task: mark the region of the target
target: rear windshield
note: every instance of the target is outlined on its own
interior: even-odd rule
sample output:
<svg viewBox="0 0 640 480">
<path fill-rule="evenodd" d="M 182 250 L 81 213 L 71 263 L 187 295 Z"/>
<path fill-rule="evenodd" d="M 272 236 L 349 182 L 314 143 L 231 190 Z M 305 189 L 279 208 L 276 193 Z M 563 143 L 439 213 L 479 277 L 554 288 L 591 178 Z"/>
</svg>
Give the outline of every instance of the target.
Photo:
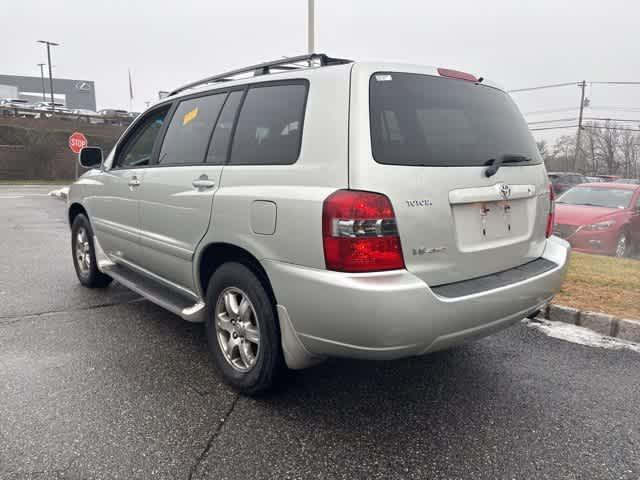
<svg viewBox="0 0 640 480">
<path fill-rule="evenodd" d="M 418 74 L 379 72 L 370 77 L 370 115 L 372 150 L 373 156 L 377 162 L 386 164 L 420 166 L 481 166 L 504 155 L 521 155 L 531 158 L 530 164 L 542 163 L 535 143 L 522 116 L 509 96 L 500 90 L 467 81 Z"/>
<path fill-rule="evenodd" d="M 610 208 L 628 208 L 633 194 L 633 190 L 601 188 L 584 186 L 585 187 L 575 187 L 569 190 L 558 198 L 556 203 L 565 204 L 596 206 Z"/>
</svg>

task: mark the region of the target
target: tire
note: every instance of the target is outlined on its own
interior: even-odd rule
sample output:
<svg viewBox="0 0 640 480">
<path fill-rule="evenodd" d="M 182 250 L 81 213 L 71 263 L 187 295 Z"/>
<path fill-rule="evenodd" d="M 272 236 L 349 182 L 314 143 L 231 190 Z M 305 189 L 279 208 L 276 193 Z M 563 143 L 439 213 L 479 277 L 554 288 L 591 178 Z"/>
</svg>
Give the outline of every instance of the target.
<svg viewBox="0 0 640 480">
<path fill-rule="evenodd" d="M 257 275 L 248 267 L 239 263 L 231 262 L 221 265 L 211 276 L 207 289 L 206 298 L 207 311 L 205 325 L 208 343 L 216 367 L 224 382 L 243 393 L 253 395 L 270 389 L 284 369 L 279 327 L 274 302 Z"/>
<path fill-rule="evenodd" d="M 614 254 L 616 257 L 623 258 L 630 256 L 631 249 L 630 238 L 627 232 L 622 232 L 618 237 L 616 241 L 616 248 Z"/>
<path fill-rule="evenodd" d="M 78 279 L 83 286 L 90 288 L 102 288 L 106 287 L 112 282 L 112 278 L 98 270 L 93 239 L 93 232 L 88 218 L 83 214 L 78 214 L 73 221 L 71 231 L 71 242 L 73 263 Z"/>
</svg>

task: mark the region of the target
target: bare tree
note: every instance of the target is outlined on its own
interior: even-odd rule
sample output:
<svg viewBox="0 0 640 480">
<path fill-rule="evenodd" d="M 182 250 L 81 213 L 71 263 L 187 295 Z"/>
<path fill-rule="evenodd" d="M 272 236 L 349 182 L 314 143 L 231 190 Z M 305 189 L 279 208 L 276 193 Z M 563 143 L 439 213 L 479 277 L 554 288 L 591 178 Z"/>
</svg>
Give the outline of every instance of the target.
<svg viewBox="0 0 640 480">
<path fill-rule="evenodd" d="M 605 174 L 611 175 L 616 174 L 631 178 L 637 178 L 640 174 L 640 135 L 621 127 L 621 124 L 610 121 L 604 122 L 588 122 L 584 124 L 584 129 L 581 136 L 580 155 L 579 163 L 577 163 L 576 152 L 576 141 L 575 136 L 560 136 L 551 147 L 543 140 L 536 142 L 539 150 L 549 170 L 574 170 L 592 175 Z"/>
<path fill-rule="evenodd" d="M 536 145 L 539 152 L 543 159 L 549 154 L 547 141 L 543 140 L 538 140 L 540 141 L 536 141 Z"/>
<path fill-rule="evenodd" d="M 594 127 L 594 123 L 589 123 L 585 125 L 583 133 L 582 149 L 585 160 L 585 173 L 596 175 L 600 173 L 605 173 L 600 171 L 600 156 L 598 153 L 598 131 Z"/>
<path fill-rule="evenodd" d="M 553 148 L 553 154 L 557 167 L 563 170 L 571 170 L 575 163 L 575 140 L 573 136 L 561 136 L 556 142 Z"/>
<path fill-rule="evenodd" d="M 631 131 L 625 130 L 620 132 L 619 139 L 619 148 L 621 155 L 622 168 L 621 173 L 626 179 L 636 175 L 636 171 L 635 161 L 636 161 L 634 148 L 638 141 L 638 137 Z"/>
<path fill-rule="evenodd" d="M 608 120 L 602 124 L 598 125 L 595 129 L 597 133 L 597 150 L 603 161 L 608 174 L 614 174 L 618 171 L 619 165 L 617 156 L 620 133 L 616 124 Z"/>
<path fill-rule="evenodd" d="M 553 169 L 556 167 L 555 163 L 555 158 L 553 154 L 549 149 L 549 146 L 546 140 L 540 140 L 536 142 L 538 150 L 545 164 L 548 169 Z"/>
</svg>

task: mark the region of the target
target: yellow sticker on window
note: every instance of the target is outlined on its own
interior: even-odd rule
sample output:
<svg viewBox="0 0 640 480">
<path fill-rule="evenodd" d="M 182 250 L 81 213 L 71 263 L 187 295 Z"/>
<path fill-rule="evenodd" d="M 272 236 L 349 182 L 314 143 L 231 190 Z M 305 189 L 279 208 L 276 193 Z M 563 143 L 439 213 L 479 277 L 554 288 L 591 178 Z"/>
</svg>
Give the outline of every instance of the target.
<svg viewBox="0 0 640 480">
<path fill-rule="evenodd" d="M 197 117 L 198 113 L 198 107 L 197 107 L 192 110 L 186 113 L 183 117 L 183 126 L 186 125 Z"/>
</svg>

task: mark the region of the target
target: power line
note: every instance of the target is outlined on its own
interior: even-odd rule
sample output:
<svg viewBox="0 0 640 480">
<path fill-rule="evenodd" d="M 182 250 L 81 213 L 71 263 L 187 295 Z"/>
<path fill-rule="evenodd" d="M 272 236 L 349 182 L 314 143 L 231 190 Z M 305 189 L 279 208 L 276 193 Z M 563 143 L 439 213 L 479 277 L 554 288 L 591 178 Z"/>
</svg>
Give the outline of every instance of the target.
<svg viewBox="0 0 640 480">
<path fill-rule="evenodd" d="M 611 127 L 585 124 L 582 128 L 604 129 L 608 130 L 627 131 L 633 131 L 640 132 L 640 129 L 625 128 L 617 127 Z M 558 129 L 575 128 L 579 126 L 576 124 L 574 125 L 557 126 L 549 127 L 543 127 L 531 128 L 530 131 L 537 131 Z"/>
<path fill-rule="evenodd" d="M 579 85 L 581 83 L 577 82 L 566 82 L 568 83 L 563 83 L 547 85 L 538 86 L 534 87 L 520 88 L 521 89 L 508 90 L 508 93 L 515 93 L 520 92 L 537 90 L 553 88 L 560 87 L 575 85 Z"/>
<path fill-rule="evenodd" d="M 590 128 L 611 130 L 624 131 L 636 131 L 640 132 L 640 129 L 623 128 L 619 127 L 610 127 L 595 125 L 590 125 L 586 124 L 588 125 L 583 125 L 583 128 Z"/>
<path fill-rule="evenodd" d="M 591 106 L 588 108 L 595 110 L 604 110 L 628 112 L 640 112 L 640 108 L 635 107 L 615 106 L 608 106 L 604 105 L 606 106 Z"/>
<path fill-rule="evenodd" d="M 557 119 L 551 120 L 545 120 L 530 122 L 527 123 L 530 125 L 535 124 L 554 123 L 561 122 L 574 121 L 578 119 L 576 116 L 572 118 Z"/>
<path fill-rule="evenodd" d="M 532 115 L 536 114 L 553 113 L 564 112 L 566 111 L 577 110 L 580 108 L 575 106 L 573 107 L 569 107 L 558 109 L 544 109 L 527 112 L 523 113 L 523 115 Z"/>
<path fill-rule="evenodd" d="M 591 110 L 607 111 L 628 112 L 640 112 L 640 108 L 636 107 L 612 106 L 594 106 L 590 105 L 584 109 Z M 547 109 L 535 110 L 523 113 L 524 116 L 531 115 L 535 115 L 551 113 L 558 113 L 576 110 L 580 107 L 567 107 L 565 108 L 551 109 Z"/>
<path fill-rule="evenodd" d="M 582 82 L 565 82 L 567 83 L 562 83 L 523 88 L 511 90 L 506 91 L 509 93 L 513 93 L 546 89 L 576 85 L 580 86 Z M 585 82 L 591 85 L 640 85 L 640 81 L 593 81 L 591 82 Z"/>
<path fill-rule="evenodd" d="M 545 127 L 533 128 L 529 130 L 531 131 L 552 130 L 555 129 L 574 128 L 578 127 L 578 125 L 576 124 L 574 125 L 559 126 L 551 127 Z"/>
<path fill-rule="evenodd" d="M 611 121 L 616 122 L 636 122 L 640 123 L 640 119 L 627 119 L 604 117 L 584 117 L 585 120 Z M 578 120 L 577 116 L 572 118 L 551 119 L 528 122 L 526 122 L 530 125 L 536 124 L 553 123 L 573 121 Z"/>
<path fill-rule="evenodd" d="M 593 85 L 594 84 L 607 85 L 640 85 L 640 81 L 598 81 L 594 82 L 587 82 L 589 83 Z"/>
<path fill-rule="evenodd" d="M 623 122 L 640 122 L 640 120 L 638 119 L 625 119 L 615 118 L 595 117 L 584 117 L 585 119 L 592 120 L 610 121 Z"/>
</svg>

